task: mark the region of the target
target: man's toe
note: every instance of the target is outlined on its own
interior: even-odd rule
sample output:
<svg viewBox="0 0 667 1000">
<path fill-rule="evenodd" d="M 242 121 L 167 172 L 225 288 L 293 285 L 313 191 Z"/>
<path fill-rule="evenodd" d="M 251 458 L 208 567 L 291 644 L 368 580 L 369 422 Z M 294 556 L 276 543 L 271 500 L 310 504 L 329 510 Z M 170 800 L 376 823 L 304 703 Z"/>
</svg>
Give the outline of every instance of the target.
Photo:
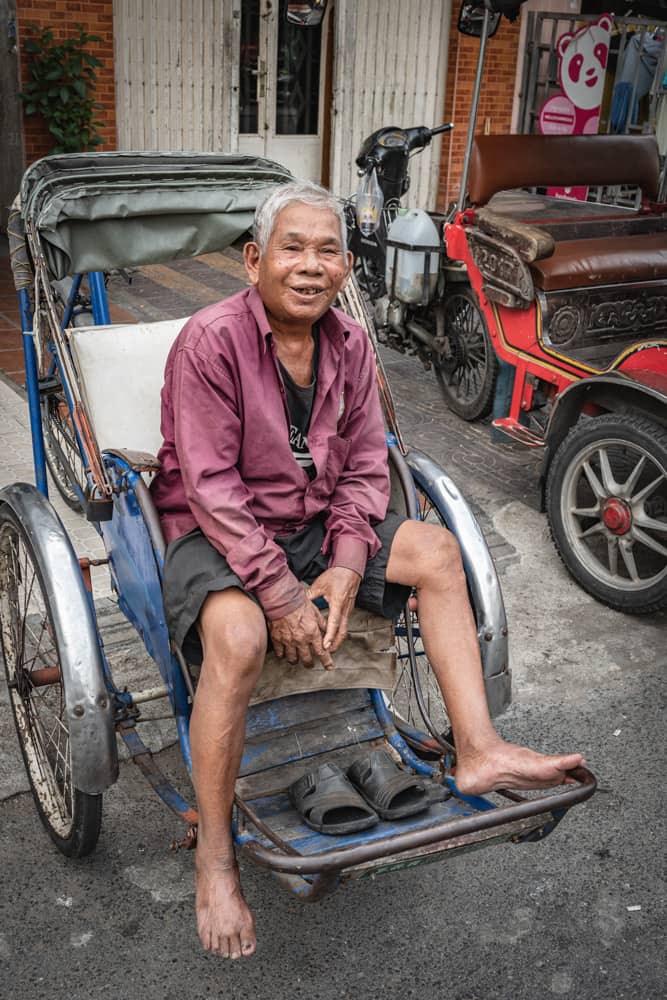
<svg viewBox="0 0 667 1000">
<path fill-rule="evenodd" d="M 230 959 L 235 960 L 242 958 L 242 949 L 240 936 L 237 934 L 229 937 L 229 955 Z"/>
</svg>

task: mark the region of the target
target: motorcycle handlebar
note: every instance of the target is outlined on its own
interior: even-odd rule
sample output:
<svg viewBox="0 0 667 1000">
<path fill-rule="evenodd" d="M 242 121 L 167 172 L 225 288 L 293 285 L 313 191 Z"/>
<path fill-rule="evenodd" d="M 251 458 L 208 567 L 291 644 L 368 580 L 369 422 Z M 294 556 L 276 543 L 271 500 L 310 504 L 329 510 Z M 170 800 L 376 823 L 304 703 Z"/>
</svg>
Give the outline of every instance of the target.
<svg viewBox="0 0 667 1000">
<path fill-rule="evenodd" d="M 430 130 L 432 136 L 451 130 L 455 127 L 453 122 L 448 123 L 440 126 Z"/>
<path fill-rule="evenodd" d="M 433 136 L 445 132 L 449 131 L 454 128 L 454 124 L 451 122 L 432 129 L 424 127 L 419 127 L 412 129 L 407 129 L 406 133 L 408 141 L 407 143 L 409 151 L 425 148 L 430 142 Z"/>
</svg>

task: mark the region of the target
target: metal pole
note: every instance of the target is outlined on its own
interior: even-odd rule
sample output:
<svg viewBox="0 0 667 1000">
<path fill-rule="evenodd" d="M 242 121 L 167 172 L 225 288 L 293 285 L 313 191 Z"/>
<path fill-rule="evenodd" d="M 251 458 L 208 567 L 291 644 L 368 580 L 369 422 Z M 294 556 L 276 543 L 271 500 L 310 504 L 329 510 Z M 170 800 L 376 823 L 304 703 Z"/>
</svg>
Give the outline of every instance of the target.
<svg viewBox="0 0 667 1000">
<path fill-rule="evenodd" d="M 94 323 L 96 325 L 108 325 L 110 322 L 108 303 L 104 281 L 104 272 L 88 272 L 88 282 L 91 295 Z"/>
<path fill-rule="evenodd" d="M 41 412 L 36 353 L 33 336 L 33 319 L 29 295 L 26 289 L 21 289 L 18 294 L 20 308 L 27 391 L 31 429 L 33 460 L 35 475 L 36 488 L 48 499 L 48 489 Z"/>
<path fill-rule="evenodd" d="M 467 140 L 456 211 L 462 211 L 464 207 L 468 175 L 476 122 L 484 65 L 486 47 L 488 39 L 491 14 L 485 6 L 483 26 L 481 35 L 476 74 L 468 130 Z"/>
</svg>

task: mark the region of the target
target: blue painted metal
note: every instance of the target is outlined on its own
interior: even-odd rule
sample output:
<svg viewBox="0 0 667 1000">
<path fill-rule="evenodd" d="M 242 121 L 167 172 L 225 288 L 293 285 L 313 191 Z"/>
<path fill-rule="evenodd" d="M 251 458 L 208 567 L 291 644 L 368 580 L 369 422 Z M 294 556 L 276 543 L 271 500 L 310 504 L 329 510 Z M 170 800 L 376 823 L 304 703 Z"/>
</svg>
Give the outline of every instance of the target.
<svg viewBox="0 0 667 1000">
<path fill-rule="evenodd" d="M 133 760 L 141 769 L 153 788 L 165 804 L 183 820 L 190 823 L 197 823 L 197 814 L 190 805 L 179 793 L 160 770 L 155 763 L 151 753 L 145 745 L 134 727 L 121 725 L 117 730 L 123 740 Z"/>
<path fill-rule="evenodd" d="M 82 279 L 82 275 L 79 274 L 74 276 L 72 284 L 61 323 L 61 327 L 64 331 L 70 324 L 74 309 L 74 305 L 80 289 Z"/>
<path fill-rule="evenodd" d="M 397 731 L 390 713 L 386 705 L 383 693 L 378 690 L 371 690 L 371 698 L 375 712 L 386 736 L 391 745 L 397 750 L 403 760 L 418 773 L 435 779 L 439 778 L 439 769 L 420 759 L 410 748 Z"/>
<path fill-rule="evenodd" d="M 160 583 L 154 549 L 139 508 L 133 488 L 137 476 L 125 462 L 105 455 L 107 473 L 115 492 L 113 516 L 110 521 L 101 522 L 100 527 L 106 546 L 113 586 L 117 590 L 120 608 L 140 634 L 149 654 L 155 661 L 169 692 L 173 706 L 175 702 L 173 675 L 175 671 L 163 609 Z"/>
<path fill-rule="evenodd" d="M 113 585 L 118 595 L 119 606 L 141 637 L 148 652 L 156 664 L 168 691 L 175 719 L 182 755 L 187 768 L 191 771 L 191 753 L 189 735 L 189 719 L 191 708 L 180 666 L 171 651 L 169 635 L 164 615 L 158 557 L 141 512 L 135 490 L 139 476 L 126 461 L 116 456 L 105 455 L 105 466 L 115 492 L 113 516 L 110 522 L 101 522 L 100 529 L 105 542 Z"/>
<path fill-rule="evenodd" d="M 48 487 L 42 425 L 36 353 L 34 343 L 32 325 L 32 310 L 28 293 L 26 289 L 22 289 L 18 292 L 22 329 L 22 336 L 31 431 L 33 462 L 35 474 L 35 483 L 39 491 L 48 499 Z"/>
<path fill-rule="evenodd" d="M 108 302 L 104 280 L 104 272 L 88 272 L 88 283 L 90 290 L 93 315 L 95 325 L 108 325 L 110 322 Z"/>
</svg>

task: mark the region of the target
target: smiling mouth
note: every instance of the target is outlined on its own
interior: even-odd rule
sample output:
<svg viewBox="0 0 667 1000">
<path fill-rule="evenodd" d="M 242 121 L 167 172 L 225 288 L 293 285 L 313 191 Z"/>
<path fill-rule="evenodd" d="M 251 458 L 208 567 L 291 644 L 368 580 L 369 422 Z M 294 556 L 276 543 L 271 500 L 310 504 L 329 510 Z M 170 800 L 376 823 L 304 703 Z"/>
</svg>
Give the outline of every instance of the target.
<svg viewBox="0 0 667 1000">
<path fill-rule="evenodd" d="M 324 292 L 324 289 L 320 288 L 312 287 L 300 287 L 291 289 L 296 293 L 308 297 L 313 297 Z"/>
</svg>

